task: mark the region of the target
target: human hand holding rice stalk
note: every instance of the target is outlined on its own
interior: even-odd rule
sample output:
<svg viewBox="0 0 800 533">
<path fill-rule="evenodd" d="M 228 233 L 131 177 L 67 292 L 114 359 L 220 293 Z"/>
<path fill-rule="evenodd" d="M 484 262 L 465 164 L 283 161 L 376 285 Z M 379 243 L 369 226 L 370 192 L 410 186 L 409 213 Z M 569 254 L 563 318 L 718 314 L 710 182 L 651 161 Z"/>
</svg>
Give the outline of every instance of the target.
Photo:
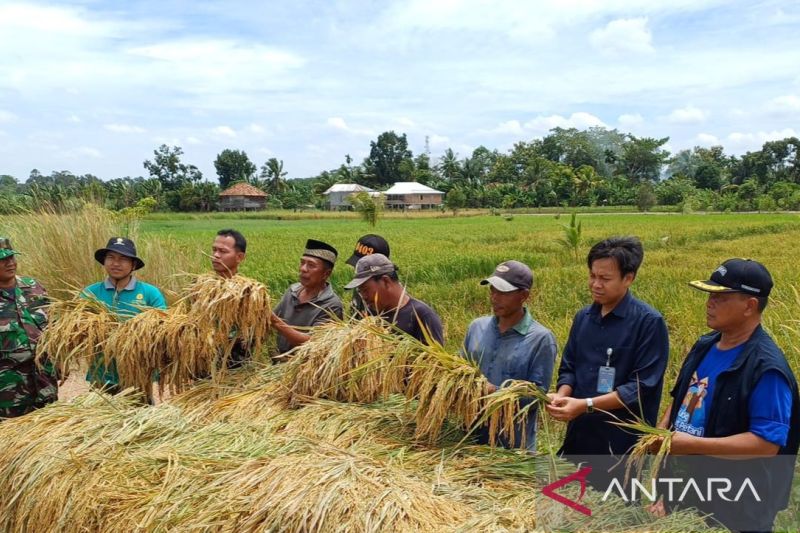
<svg viewBox="0 0 800 533">
<path fill-rule="evenodd" d="M 634 421 L 624 421 L 613 415 L 616 420 L 610 423 L 640 435 L 636 444 L 630 449 L 626 465 L 625 483 L 629 479 L 631 470 L 635 468 L 636 477 L 640 476 L 649 455 L 654 455 L 649 472 L 650 478 L 655 479 L 663 461 L 669 453 L 674 432 L 666 428 L 654 427 L 639 417 L 634 416 Z"/>
<path fill-rule="evenodd" d="M 62 378 L 68 375 L 71 368 L 90 363 L 98 355 L 103 352 L 104 345 L 111 333 L 118 327 L 119 323 L 115 315 L 109 312 L 105 306 L 94 298 L 77 298 L 50 303 L 48 311 L 50 320 L 39 341 L 36 356 L 36 363 L 41 366 L 46 358 L 54 364 Z"/>
<path fill-rule="evenodd" d="M 551 403 L 547 393 L 534 383 L 522 380 L 505 380 L 496 391 L 480 399 L 483 405 L 480 419 L 476 422 L 472 430 L 488 423 L 489 441 L 490 446 L 496 446 L 498 437 L 504 434 L 510 447 L 516 447 L 516 427 L 525 427 L 531 410 L 536 408 L 540 403 Z M 526 431 L 521 431 L 519 448 L 525 448 L 527 437 Z"/>
</svg>

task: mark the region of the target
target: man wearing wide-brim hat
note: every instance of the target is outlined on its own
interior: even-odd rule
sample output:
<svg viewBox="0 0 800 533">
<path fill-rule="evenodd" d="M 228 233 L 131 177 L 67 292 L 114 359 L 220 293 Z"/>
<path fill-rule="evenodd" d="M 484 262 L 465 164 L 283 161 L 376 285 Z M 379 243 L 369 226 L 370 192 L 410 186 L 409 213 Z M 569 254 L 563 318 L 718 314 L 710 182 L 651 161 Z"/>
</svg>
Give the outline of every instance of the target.
<svg viewBox="0 0 800 533">
<path fill-rule="evenodd" d="M 34 278 L 17 275 L 16 251 L 8 238 L 0 237 L 0 386 L 0 419 L 20 416 L 57 400 L 57 380 L 52 364 L 44 357 L 42 367 L 36 367 L 35 358 L 38 341 L 48 322 L 46 310 L 49 302 L 45 289 Z"/>
<path fill-rule="evenodd" d="M 341 300 L 331 287 L 329 280 L 338 256 L 337 250 L 332 246 L 319 240 L 309 239 L 300 260 L 299 273 L 299 282 L 292 284 L 284 294 L 278 305 L 274 308 L 271 320 L 272 325 L 278 333 L 278 350 L 282 354 L 310 339 L 308 328 L 327 322 L 334 317 L 341 319 L 343 315 L 343 306 Z"/>
<path fill-rule="evenodd" d="M 97 249 L 93 257 L 104 267 L 107 276 L 105 280 L 86 287 L 81 295 L 96 299 L 105 305 L 107 309 L 123 321 L 128 319 L 148 308 L 166 309 L 166 302 L 159 289 L 138 279 L 134 273 L 145 266 L 144 261 L 138 257 L 135 245 L 131 239 L 123 237 L 112 237 L 104 248 Z M 119 378 L 112 353 L 111 364 L 107 367 L 104 363 L 102 355 L 98 357 L 88 371 L 86 379 L 94 384 L 112 392 L 117 392 L 119 387 Z"/>
<path fill-rule="evenodd" d="M 777 512 L 786 507 L 791 490 L 794 467 L 800 441 L 800 402 L 797 380 L 782 351 L 762 325 L 762 317 L 773 287 L 772 277 L 764 265 L 751 259 L 734 258 L 721 263 L 707 280 L 691 281 L 689 286 L 707 293 L 705 308 L 706 324 L 714 331 L 700 337 L 685 358 L 671 393 L 672 400 L 658 426 L 674 430 L 669 453 L 674 456 L 703 456 L 702 468 L 692 473 L 701 487 L 707 485 L 702 478 L 731 478 L 745 475 L 759 497 L 757 502 L 741 497 L 733 502 L 718 498 L 698 501 L 690 494 L 686 500 L 659 502 L 654 510 L 663 512 L 663 504 L 698 508 L 733 530 L 767 531 L 772 529 Z"/>
</svg>

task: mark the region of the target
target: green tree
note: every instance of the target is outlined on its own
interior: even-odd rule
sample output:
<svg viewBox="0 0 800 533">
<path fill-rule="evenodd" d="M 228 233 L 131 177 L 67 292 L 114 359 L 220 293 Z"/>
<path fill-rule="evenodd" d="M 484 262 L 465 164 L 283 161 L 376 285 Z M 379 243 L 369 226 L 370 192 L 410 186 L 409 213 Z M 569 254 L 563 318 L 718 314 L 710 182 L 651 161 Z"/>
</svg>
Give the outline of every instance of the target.
<svg viewBox="0 0 800 533">
<path fill-rule="evenodd" d="M 283 169 L 284 167 L 283 161 L 276 158 L 270 158 L 261 168 L 261 176 L 266 188 L 271 194 L 276 195 L 282 194 L 287 188 L 286 180 L 284 179 L 287 174 Z"/>
<path fill-rule="evenodd" d="M 635 184 L 658 181 L 663 166 L 668 159 L 670 154 L 662 148 L 669 141 L 669 137 L 659 139 L 651 138 L 638 138 L 629 134 L 626 141 L 622 147 L 622 152 L 618 160 L 617 169 L 618 173 L 625 176 Z"/>
<path fill-rule="evenodd" d="M 150 174 L 154 178 L 158 179 L 165 191 L 174 191 L 187 184 L 196 183 L 202 179 L 202 174 L 196 166 L 182 163 L 181 158 L 183 151 L 179 146 L 169 147 L 163 143 L 158 149 L 154 150 L 154 159 L 144 161 L 143 166 Z"/>
<path fill-rule="evenodd" d="M 406 134 L 398 135 L 393 131 L 380 133 L 376 141 L 371 141 L 370 155 L 365 159 L 364 164 L 367 180 L 371 186 L 386 186 L 398 181 L 407 181 L 411 178 L 413 169 L 413 154 L 408 148 Z"/>
<path fill-rule="evenodd" d="M 219 153 L 214 163 L 219 181 L 219 185 L 223 190 L 228 188 L 232 184 L 238 181 L 251 181 L 257 170 L 256 165 L 251 162 L 245 151 L 226 149 Z"/>
<path fill-rule="evenodd" d="M 385 206 L 383 195 L 371 195 L 367 192 L 360 192 L 349 196 L 349 200 L 355 211 L 361 215 L 363 221 L 367 222 L 370 226 L 375 227 L 377 224 Z"/>
<path fill-rule="evenodd" d="M 444 204 L 446 208 L 452 210 L 454 216 L 457 214 L 458 210 L 463 208 L 466 203 L 466 196 L 463 190 L 459 187 L 454 187 L 447 192 L 444 199 Z"/>
<path fill-rule="evenodd" d="M 656 206 L 657 198 L 655 194 L 653 185 L 647 181 L 639 185 L 637 193 L 637 199 L 636 201 L 638 209 L 643 212 L 649 211 L 652 207 Z"/>
</svg>

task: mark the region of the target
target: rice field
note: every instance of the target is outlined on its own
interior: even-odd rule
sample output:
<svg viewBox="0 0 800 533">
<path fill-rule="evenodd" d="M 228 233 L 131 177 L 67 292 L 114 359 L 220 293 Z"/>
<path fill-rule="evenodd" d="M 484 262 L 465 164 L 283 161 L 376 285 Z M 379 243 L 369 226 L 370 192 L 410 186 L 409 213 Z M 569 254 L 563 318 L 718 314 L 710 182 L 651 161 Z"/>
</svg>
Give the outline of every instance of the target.
<svg viewBox="0 0 800 533">
<path fill-rule="evenodd" d="M 442 420 L 441 432 L 417 432 L 432 416 L 419 416 L 418 407 L 373 381 L 363 396 L 341 377 L 355 370 L 343 364 L 318 370 L 328 392 L 308 398 L 313 372 L 304 374 L 302 406 L 288 410 L 285 386 L 269 367 L 247 375 L 234 373 L 215 383 L 201 383 L 154 408 L 130 407 L 127 397 L 102 400 L 95 394 L 80 396 L 74 403 L 54 406 L 33 415 L 68 432 L 80 426 L 99 434 L 96 439 L 71 444 L 68 438 L 41 453 L 58 458 L 73 483 L 93 487 L 94 492 L 61 495 L 47 511 L 20 500 L 2 510 L 0 521 L 8 530 L 33 527 L 50 512 L 59 514 L 62 526 L 80 518 L 89 530 L 104 525 L 102 513 L 122 513 L 117 530 L 252 530 L 285 524 L 288 530 L 334 530 L 337 522 L 363 531 L 432 529 L 493 530 L 520 528 L 695 530 L 701 525 L 691 515 L 674 515 L 659 522 L 618 502 L 605 502 L 604 514 L 616 516 L 617 522 L 572 523 L 565 507 L 536 499 L 530 489 L 552 478 L 554 464 L 546 453 L 559 444 L 564 429 L 554 421 L 541 427 L 537 445 L 543 456 L 536 459 L 481 447 L 456 448 L 464 430 Z M 645 245 L 645 260 L 632 291 L 665 314 L 672 348 L 664 388 L 668 391 L 683 357 L 697 336 L 705 332 L 704 295 L 687 287 L 688 280 L 706 278 L 724 258 L 755 257 L 769 268 L 777 285 L 765 314 L 766 326 L 784 350 L 795 373 L 800 372 L 800 286 L 796 266 L 800 261 L 800 216 L 793 214 L 578 215 L 584 227 L 578 262 L 558 243 L 565 217 L 553 216 L 400 217 L 382 220 L 374 230 L 350 218 L 270 220 L 208 216 L 170 219 L 161 215 L 142 221 L 134 233 L 146 264 L 139 277 L 170 289 L 176 301 L 183 273 L 199 274 L 210 270 L 207 255 L 216 230 L 233 226 L 248 238 L 248 253 L 240 273 L 265 284 L 275 301 L 295 279 L 306 238 L 319 238 L 339 248 L 340 260 L 331 281 L 346 303 L 350 296 L 341 289 L 354 271 L 344 263 L 359 236 L 374 232 L 386 237 L 409 293 L 431 304 L 443 318 L 449 353 L 458 350 L 471 319 L 490 312 L 487 289 L 477 284 L 502 260 L 517 259 L 532 266 L 536 283 L 529 306 L 534 318 L 552 330 L 563 347 L 574 313 L 588 302 L 584 256 L 592 243 L 610 235 L 637 234 Z M 37 276 L 47 287 L 66 288 L 102 279 L 101 268 L 85 261 L 76 267 L 66 251 L 51 250 L 47 260 L 40 260 L 36 249 L 57 246 L 18 217 L 2 221 L 21 252 L 19 273 Z M 43 466 L 18 457 L 0 459 L 0 485 Z M 114 224 L 92 217 L 70 225 L 106 224 L 86 233 L 99 242 L 80 242 L 81 254 L 103 245 Z M 783 530 L 797 530 L 800 511 L 800 485 L 796 476 L 793 502 L 776 523 Z M 67 490 L 65 478 L 35 479 L 43 491 Z M 397 492 L 373 492 L 385 486 L 401 487 L 408 499 L 399 502 Z M 228 502 L 207 508 L 200 504 L 212 495 Z M 22 431 L 21 422 L 4 423 L 3 432 Z M 95 465 L 99 472 L 89 476 L 77 463 Z M 306 484 L 287 483 L 285 471 Z M 75 505 L 86 496 L 97 505 Z M 355 512 L 362 522 L 345 522 Z M 494 486 L 497 497 L 484 494 Z M 116 482 L 120 490 L 105 490 Z"/>
</svg>

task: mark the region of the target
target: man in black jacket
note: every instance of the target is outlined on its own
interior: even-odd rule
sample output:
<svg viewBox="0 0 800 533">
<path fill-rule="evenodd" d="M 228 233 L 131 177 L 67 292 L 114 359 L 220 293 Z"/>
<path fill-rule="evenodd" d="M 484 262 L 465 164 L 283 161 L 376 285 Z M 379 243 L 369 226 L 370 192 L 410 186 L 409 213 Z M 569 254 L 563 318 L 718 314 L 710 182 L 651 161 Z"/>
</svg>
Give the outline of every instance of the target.
<svg viewBox="0 0 800 533">
<path fill-rule="evenodd" d="M 725 526 L 738 530 L 771 530 L 777 512 L 786 506 L 791 488 L 793 469 L 800 440 L 800 417 L 797 381 L 782 352 L 760 324 L 773 284 L 771 276 L 763 264 L 747 259 L 730 259 L 718 267 L 706 281 L 691 281 L 691 287 L 709 293 L 706 308 L 707 325 L 715 331 L 700 338 L 686 357 L 671 394 L 673 399 L 659 425 L 674 429 L 670 452 L 674 456 L 701 456 L 693 458 L 671 458 L 672 466 L 686 471 L 689 464 L 694 477 L 730 479 L 736 490 L 748 480 L 754 489 L 744 491 L 745 498 L 730 502 L 721 497 L 681 502 L 710 513 Z M 655 505 L 654 511 L 660 512 L 664 506 Z"/>
</svg>

